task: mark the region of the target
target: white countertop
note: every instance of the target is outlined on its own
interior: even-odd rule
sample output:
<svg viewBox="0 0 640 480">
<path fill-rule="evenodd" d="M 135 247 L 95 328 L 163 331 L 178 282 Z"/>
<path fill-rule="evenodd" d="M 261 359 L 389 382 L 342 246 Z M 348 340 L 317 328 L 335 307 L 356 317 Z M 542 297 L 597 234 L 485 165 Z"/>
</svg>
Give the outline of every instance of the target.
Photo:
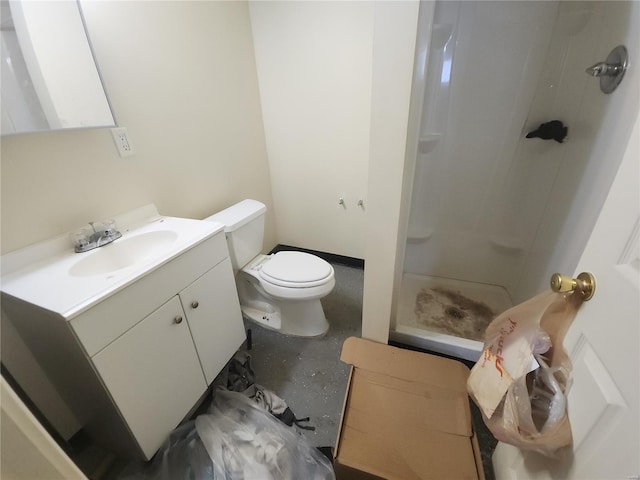
<svg viewBox="0 0 640 480">
<path fill-rule="evenodd" d="M 115 218 L 122 237 L 112 243 L 84 253 L 75 253 L 68 233 L 52 239 L 1 256 L 2 272 L 0 288 L 5 293 L 59 314 L 69 320 L 194 246 L 224 230 L 223 224 L 209 221 L 160 216 L 152 204 Z M 140 260 L 121 268 L 103 273 L 75 275 L 69 272 L 77 271 L 77 264 L 93 255 L 103 255 L 102 249 L 118 250 L 117 244 L 140 235 L 159 231 L 176 233 L 169 236 L 171 241 L 147 250 L 140 254 Z"/>
</svg>

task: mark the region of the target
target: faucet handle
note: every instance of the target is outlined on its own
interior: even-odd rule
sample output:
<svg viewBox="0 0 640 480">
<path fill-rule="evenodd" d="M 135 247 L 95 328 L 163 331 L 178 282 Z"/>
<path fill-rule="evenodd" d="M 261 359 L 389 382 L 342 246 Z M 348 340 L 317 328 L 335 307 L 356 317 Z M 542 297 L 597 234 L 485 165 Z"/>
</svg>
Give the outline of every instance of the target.
<svg viewBox="0 0 640 480">
<path fill-rule="evenodd" d="M 623 65 L 619 64 L 611 64 L 604 62 L 599 62 L 591 66 L 586 69 L 586 73 L 594 77 L 609 76 L 616 76 L 624 69 Z"/>
<path fill-rule="evenodd" d="M 105 220 L 101 226 L 101 228 L 106 236 L 111 236 L 115 235 L 119 233 L 115 220 L 110 219 L 112 220 Z"/>
<path fill-rule="evenodd" d="M 85 251 L 90 248 L 91 242 L 91 238 L 93 234 L 89 229 L 85 227 L 77 231 L 70 234 L 70 238 L 74 246 L 74 250 L 77 252 L 81 252 Z"/>
</svg>

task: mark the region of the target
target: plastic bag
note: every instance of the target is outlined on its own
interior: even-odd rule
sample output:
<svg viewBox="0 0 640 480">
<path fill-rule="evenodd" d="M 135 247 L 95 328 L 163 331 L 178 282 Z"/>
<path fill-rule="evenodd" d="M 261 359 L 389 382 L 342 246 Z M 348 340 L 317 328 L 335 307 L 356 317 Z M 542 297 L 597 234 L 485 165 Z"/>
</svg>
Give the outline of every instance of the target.
<svg viewBox="0 0 640 480">
<path fill-rule="evenodd" d="M 579 294 L 562 295 L 550 292 L 545 292 L 502 313 L 486 328 L 484 348 L 481 357 L 472 369 L 467 386 L 470 395 L 481 410 L 485 424 L 498 440 L 528 450 L 533 450 L 547 456 L 558 457 L 562 449 L 572 444 L 572 436 L 567 411 L 567 395 L 570 387 L 572 366 L 569 358 L 563 348 L 564 337 L 582 301 Z"/>
<path fill-rule="evenodd" d="M 312 445 L 294 428 L 286 425 L 241 393 L 218 390 L 207 414 L 201 415 L 174 430 L 152 462 L 141 471 L 118 477 L 128 480 L 297 480 L 336 480 L 331 461 Z"/>
<path fill-rule="evenodd" d="M 215 476 L 214 467 L 208 454 L 195 428 L 195 421 L 191 420 L 181 425 L 173 431 L 150 463 L 137 462 L 128 464 L 117 476 L 117 480 L 213 480 L 220 477 Z"/>
<path fill-rule="evenodd" d="M 293 428 L 287 426 L 240 393 L 221 390 L 216 392 L 215 398 L 207 415 L 201 415 L 195 419 L 196 429 L 212 461 L 216 474 L 215 478 L 254 480 L 282 480 L 286 479 L 331 480 L 335 479 L 333 468 L 330 462 L 320 451 L 313 447 Z"/>
</svg>

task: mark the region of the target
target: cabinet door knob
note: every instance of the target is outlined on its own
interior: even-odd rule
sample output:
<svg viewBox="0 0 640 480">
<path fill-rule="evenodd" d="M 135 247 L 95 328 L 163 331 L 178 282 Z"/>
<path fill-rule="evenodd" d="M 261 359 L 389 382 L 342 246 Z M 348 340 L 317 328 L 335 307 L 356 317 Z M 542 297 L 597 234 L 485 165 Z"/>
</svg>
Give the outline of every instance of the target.
<svg viewBox="0 0 640 480">
<path fill-rule="evenodd" d="M 198 301 L 194 301 L 191 303 L 191 307 L 194 309 L 198 308 L 199 304 Z"/>
<path fill-rule="evenodd" d="M 183 317 L 178 315 L 174 318 L 174 322 L 175 324 L 179 324 L 183 321 Z"/>
</svg>

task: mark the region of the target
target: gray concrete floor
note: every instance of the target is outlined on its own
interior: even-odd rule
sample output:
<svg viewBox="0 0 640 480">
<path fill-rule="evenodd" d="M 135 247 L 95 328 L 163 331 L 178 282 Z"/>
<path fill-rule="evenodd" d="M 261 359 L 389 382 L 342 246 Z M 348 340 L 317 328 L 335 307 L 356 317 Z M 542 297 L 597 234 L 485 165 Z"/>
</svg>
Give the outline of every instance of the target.
<svg viewBox="0 0 640 480">
<path fill-rule="evenodd" d="M 315 431 L 300 430 L 312 445 L 319 447 L 335 445 L 337 433 L 350 367 L 339 360 L 342 344 L 347 337 L 361 335 L 363 270 L 334 263 L 337 287 L 321 301 L 331 328 L 323 338 L 307 338 L 287 337 L 249 322 L 244 325 L 252 331 L 251 363 L 255 374 L 256 383 L 274 392 L 285 401 L 297 417 L 311 417 L 305 424 L 316 427 Z"/>
</svg>

